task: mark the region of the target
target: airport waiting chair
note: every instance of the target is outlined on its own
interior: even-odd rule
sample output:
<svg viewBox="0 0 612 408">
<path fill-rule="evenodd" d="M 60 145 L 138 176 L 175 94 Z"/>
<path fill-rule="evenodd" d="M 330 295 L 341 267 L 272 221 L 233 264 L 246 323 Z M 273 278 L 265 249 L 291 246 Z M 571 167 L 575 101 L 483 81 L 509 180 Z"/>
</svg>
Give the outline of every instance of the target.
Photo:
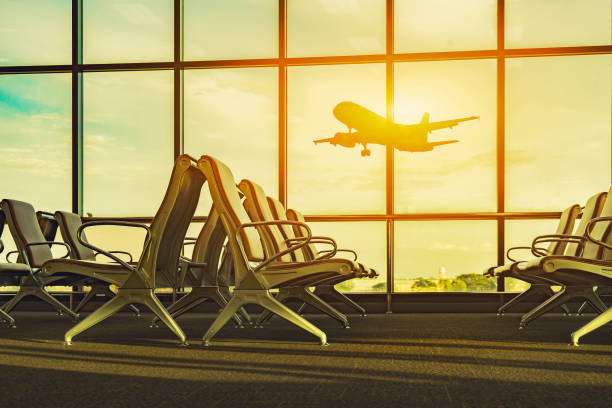
<svg viewBox="0 0 612 408">
<path fill-rule="evenodd" d="M 192 159 L 187 155 L 181 155 L 176 159 L 165 195 L 159 208 L 150 226 L 131 222 L 113 221 L 94 221 L 86 223 L 78 228 L 78 238 L 85 227 L 97 225 L 114 225 L 141 228 L 147 231 L 142 253 L 137 265 L 131 265 L 115 255 L 96 247 L 79 239 L 81 244 L 112 259 L 116 263 L 103 263 L 85 260 L 67 259 L 47 261 L 42 267 L 44 274 L 48 276 L 65 273 L 99 279 L 118 286 L 117 294 L 79 323 L 65 333 L 64 339 L 66 344 L 71 344 L 72 338 L 77 335 L 114 314 L 127 305 L 132 303 L 145 305 L 166 324 L 171 331 L 179 338 L 182 344 L 187 344 L 184 333 L 154 294 L 155 287 L 175 287 L 177 279 L 178 260 L 185 235 L 198 203 L 201 188 L 205 180 L 201 172 L 191 163 Z"/>
<path fill-rule="evenodd" d="M 287 285 L 279 289 L 276 300 L 283 303 L 290 299 L 297 299 L 308 304 L 338 321 L 346 328 L 350 327 L 348 317 L 310 291 L 308 286 L 300 285 Z M 244 179 L 239 184 L 239 188 L 245 196 L 244 206 L 252 222 L 266 222 L 277 221 L 286 222 L 287 218 L 279 220 L 273 216 L 262 188 L 254 182 Z M 264 250 L 267 257 L 287 249 L 290 243 L 282 234 L 277 225 L 266 225 L 261 228 Z M 302 251 L 295 251 L 278 259 L 282 262 L 306 262 Z M 255 323 L 258 327 L 271 316 L 270 312 L 264 311 Z M 290 239 L 299 242 L 292 233 Z M 311 243 L 319 237 L 311 237 L 310 242 Z M 335 241 L 330 241 L 335 249 Z"/>
<path fill-rule="evenodd" d="M 77 237 L 77 232 L 83 223 L 81 217 L 77 214 L 64 211 L 56 211 L 53 215 L 54 219 L 59 227 L 63 241 L 71 247 L 71 259 L 90 261 L 96 261 L 96 257 L 100 254 L 80 243 Z M 108 283 L 104 281 L 95 279 L 89 279 L 80 285 L 88 285 L 91 289 L 85 295 L 74 310 L 75 313 L 79 313 L 87 303 L 93 299 L 99 294 L 109 299 L 115 296 Z M 133 265 L 133 258 L 131 254 L 125 251 L 115 250 L 113 251 L 107 251 L 112 254 L 120 254 L 128 256 L 127 262 Z M 140 310 L 135 306 L 130 304 L 128 307 L 136 316 L 140 316 Z M 84 243 L 89 244 L 84 230 L 81 234 L 81 239 Z"/>
<path fill-rule="evenodd" d="M 61 281 L 65 281 L 64 277 L 46 277 L 41 272 L 42 266 L 45 262 L 54 259 L 50 245 L 64 246 L 67 251 L 65 257 L 70 256 L 70 247 L 63 242 L 47 241 L 42 232 L 33 207 L 29 203 L 8 199 L 3 199 L 0 205 L 6 217 L 7 223 L 17 249 L 19 263 L 6 263 L 0 264 L 0 275 L 8 276 L 14 279 L 20 279 L 19 290 L 15 296 L 1 307 L 7 313 L 11 312 L 24 297 L 32 295 L 39 298 L 53 306 L 61 314 L 68 314 L 74 321 L 78 320 L 78 315 L 60 302 L 45 290 L 45 286 L 53 283 L 57 284 Z"/>
<path fill-rule="evenodd" d="M 335 285 L 345 280 L 339 280 L 335 282 L 328 282 L 315 286 L 314 294 L 324 299 L 328 298 L 344 304 L 354 309 L 364 317 L 366 314 L 366 310 L 358 304 L 346 296 L 335 289 Z M 353 257 L 353 261 L 357 262 L 358 258 L 357 254 L 354 250 L 335 247 L 331 249 L 319 251 L 311 239 L 311 243 L 303 248 L 303 254 L 306 260 L 310 260 L 330 258 L 334 256 L 338 253 L 349 253 Z M 273 215 L 276 219 L 287 219 L 305 223 L 305 218 L 299 211 L 290 209 L 286 211 L 281 202 L 271 197 L 267 197 L 268 204 Z M 297 228 L 293 229 L 289 225 L 281 229 L 284 238 L 291 240 L 293 238 L 298 239 L 303 238 L 302 232 Z M 362 270 L 360 275 L 355 277 L 365 277 L 374 278 L 379 275 L 374 269 L 368 268 L 359 262 L 358 264 Z M 334 241 L 329 237 L 317 237 L 317 241 L 324 243 L 329 240 Z M 308 304 L 304 303 L 297 309 L 297 313 L 301 313 Z"/>
<path fill-rule="evenodd" d="M 358 311 L 361 315 L 365 317 L 366 313 L 365 309 L 345 295 L 339 292 L 334 286 L 342 282 L 341 280 L 332 281 L 316 286 L 314 293 L 325 298 L 329 298 L 346 305 Z M 315 245 L 309 245 L 303 248 L 307 260 L 326 258 L 335 255 L 329 250 L 319 251 Z M 361 263 L 358 263 L 362 271 L 361 275 L 357 278 L 369 278 L 374 279 L 378 277 L 379 273 L 374 269 L 368 267 Z M 302 213 L 294 209 L 288 209 L 286 213 L 288 219 L 302 222 L 306 222 Z M 337 248 L 334 253 L 345 252 L 350 254 L 354 257 L 353 261 L 358 262 L 358 258 L 357 253 L 353 250 L 345 248 Z M 301 237 L 299 230 L 294 229 L 294 232 L 298 238 Z M 299 313 L 306 305 L 302 305 L 298 311 Z M 279 201 L 276 205 L 280 204 Z"/>
<path fill-rule="evenodd" d="M 224 229 L 217 212 L 213 206 L 210 211 L 205 223 L 196 239 L 186 239 L 185 245 L 190 244 L 194 245 L 191 259 L 181 256 L 179 260 L 179 285 L 190 287 L 191 291 L 187 293 L 171 305 L 167 309 L 175 319 L 194 308 L 208 299 L 212 300 L 222 309 L 227 303 L 227 298 L 221 293 L 219 282 L 219 265 L 224 242 L 226 237 Z M 244 326 L 241 317 L 236 314 L 232 317 L 239 327 Z M 159 318 L 155 317 L 150 325 L 155 326 Z M 221 279 L 222 283 L 227 279 Z"/>
<path fill-rule="evenodd" d="M 547 282 L 534 278 L 526 282 L 530 285 L 528 289 L 513 298 L 498 308 L 497 313 L 500 317 L 510 308 L 519 303 L 526 300 L 541 297 L 549 297 L 554 295 L 551 285 Z M 493 266 L 484 271 L 484 276 L 491 277 L 513 277 L 514 270 L 520 261 L 512 257 L 511 253 L 520 250 L 527 250 L 531 251 L 531 246 L 517 246 L 507 249 L 506 256 L 510 262 L 500 266 Z M 554 235 L 567 235 L 572 233 L 576 219 L 580 212 L 580 206 L 576 204 L 565 209 L 562 213 Z M 559 255 L 565 252 L 567 243 L 559 241 L 551 241 L 547 248 L 538 248 L 537 256 L 544 255 Z M 588 215 L 596 209 L 595 205 L 599 203 L 599 198 L 588 201 L 585 213 L 585 217 L 589 219 L 592 218 Z M 564 304 L 560 306 L 566 315 L 570 314 L 568 307 Z"/>
<path fill-rule="evenodd" d="M 538 317 L 560 305 L 576 298 L 584 299 L 599 313 L 605 312 L 607 307 L 598 294 L 599 289 L 612 287 L 612 277 L 609 272 L 610 263 L 606 261 L 608 254 L 604 244 L 610 244 L 609 239 L 611 227 L 609 222 L 600 222 L 601 218 L 612 217 L 612 199 L 606 199 L 599 217 L 593 218 L 584 225 L 585 235 L 545 236 L 534 239 L 532 246 L 533 251 L 537 252 L 537 245 L 552 240 L 568 242 L 568 249 L 565 255 L 550 255 L 539 257 L 517 265 L 515 275 L 525 279 L 535 278 L 546 281 L 551 285 L 562 286 L 561 290 L 522 317 L 519 328 L 523 328 Z M 582 219 L 578 231 L 580 232 L 584 223 Z M 591 234 L 590 230 L 591 225 L 595 225 Z M 612 193 L 612 188 L 608 193 L 609 198 Z M 577 248 L 574 253 L 573 247 Z"/>
<path fill-rule="evenodd" d="M 309 242 L 311 236 L 309 226 L 293 221 L 273 221 L 251 222 L 241 202 L 233 175 L 226 165 L 210 156 L 202 156 L 198 162 L 198 166 L 207 179 L 214 206 L 218 212 L 225 229 L 234 265 L 235 277 L 235 288 L 227 305 L 206 332 L 203 338 L 203 344 L 208 345 L 216 333 L 229 321 L 239 308 L 247 304 L 257 304 L 278 315 L 318 337 L 322 345 L 327 344 L 327 337 L 324 332 L 277 300 L 271 295 L 270 290 L 290 286 L 306 286 L 325 279 L 352 274 L 360 268 L 352 261 L 340 259 L 329 259 L 306 262 L 281 262 L 281 258 L 299 250 Z M 263 227 L 282 224 L 300 225 L 308 231 L 306 239 L 266 257 L 262 243 Z"/>
<path fill-rule="evenodd" d="M 5 224 L 5 217 L 4 213 L 0 208 L 0 255 L 4 250 L 5 246 L 1 238 L 4 228 Z M 10 327 L 15 327 L 15 323 L 14 319 L 0 308 L 0 321 L 7 323 Z M 0 286 L 3 286 L 7 283 L 3 282 L 0 282 Z M 3 266 L 0 264 L 0 268 Z M 2 278 L 0 275 L 0 279 Z M 11 277 L 8 278 L 11 279 Z"/>
</svg>

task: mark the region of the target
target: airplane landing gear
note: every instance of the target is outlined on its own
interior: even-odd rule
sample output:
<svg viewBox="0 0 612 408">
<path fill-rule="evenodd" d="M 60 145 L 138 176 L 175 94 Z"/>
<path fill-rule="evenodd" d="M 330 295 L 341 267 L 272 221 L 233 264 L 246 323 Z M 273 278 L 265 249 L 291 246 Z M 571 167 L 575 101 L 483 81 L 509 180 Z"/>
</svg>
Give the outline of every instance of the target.
<svg viewBox="0 0 612 408">
<path fill-rule="evenodd" d="M 371 155 L 371 151 L 369 149 L 365 149 L 361 151 L 361 156 L 364 157 L 369 156 Z"/>
</svg>

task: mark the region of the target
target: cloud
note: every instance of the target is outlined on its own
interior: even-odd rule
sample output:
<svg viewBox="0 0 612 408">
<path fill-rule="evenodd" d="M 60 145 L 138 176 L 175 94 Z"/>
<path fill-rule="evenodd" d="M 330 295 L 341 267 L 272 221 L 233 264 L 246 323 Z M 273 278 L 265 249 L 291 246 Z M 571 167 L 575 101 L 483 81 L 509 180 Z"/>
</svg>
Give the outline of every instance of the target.
<svg viewBox="0 0 612 408">
<path fill-rule="evenodd" d="M 122 3 L 120 4 L 114 4 L 113 7 L 116 11 L 130 23 L 136 25 L 158 25 L 163 23 L 162 19 L 158 16 L 148 7 L 143 4 L 137 3 Z"/>
<path fill-rule="evenodd" d="M 358 0 L 319 0 L 319 2 L 324 9 L 330 14 L 339 14 L 358 13 L 361 9 L 360 5 Z"/>
</svg>

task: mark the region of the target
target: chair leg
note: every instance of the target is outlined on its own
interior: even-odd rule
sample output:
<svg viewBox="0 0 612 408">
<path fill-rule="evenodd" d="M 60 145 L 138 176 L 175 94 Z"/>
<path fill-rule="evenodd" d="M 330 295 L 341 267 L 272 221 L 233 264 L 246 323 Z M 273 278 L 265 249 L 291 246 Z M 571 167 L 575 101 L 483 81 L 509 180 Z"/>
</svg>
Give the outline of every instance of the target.
<svg viewBox="0 0 612 408">
<path fill-rule="evenodd" d="M 346 316 L 330 305 L 308 289 L 304 287 L 298 287 L 291 291 L 292 297 L 295 297 L 312 306 L 340 322 L 345 328 L 350 328 L 350 325 Z"/>
<path fill-rule="evenodd" d="M 227 300 L 222 296 L 217 287 L 194 287 L 191 292 L 188 293 L 167 308 L 168 311 L 172 316 L 175 319 L 194 308 L 208 299 L 212 300 L 222 308 L 227 304 Z M 243 323 L 240 317 L 237 313 L 233 318 L 238 327 L 244 327 Z M 155 316 L 150 326 L 155 326 L 159 318 Z"/>
<path fill-rule="evenodd" d="M 583 315 L 585 310 L 589 304 L 587 301 L 584 301 L 580 306 L 577 311 L 576 314 L 580 316 Z"/>
<path fill-rule="evenodd" d="M 74 308 L 75 313 L 78 313 L 89 301 L 95 297 L 97 293 L 100 293 L 93 288 L 95 287 L 91 287 L 91 289 L 83 298 L 79 303 L 75 309 Z"/>
<path fill-rule="evenodd" d="M 58 312 L 67 314 L 75 321 L 79 321 L 79 314 L 75 313 L 69 308 L 60 302 L 54 297 L 47 292 L 44 288 L 40 287 L 30 293 L 33 295 L 46 302 L 55 308 Z"/>
<path fill-rule="evenodd" d="M 314 294 L 320 297 L 328 296 L 334 300 L 338 302 L 343 303 L 348 306 L 358 311 L 362 316 L 366 316 L 366 310 L 361 306 L 345 295 L 340 292 L 332 285 L 320 285 L 315 288 Z"/>
<path fill-rule="evenodd" d="M 146 306 L 165 323 L 168 328 L 180 339 L 182 345 L 188 345 L 186 338 L 182 330 L 176 322 L 164 307 L 159 300 L 155 295 L 152 290 L 147 290 L 147 295 L 139 301 Z"/>
<path fill-rule="evenodd" d="M 80 322 L 65 333 L 64 339 L 64 343 L 68 345 L 72 344 L 72 338 L 91 327 L 101 322 L 117 312 L 127 304 L 131 302 L 122 296 L 115 296 L 100 307 Z"/>
<path fill-rule="evenodd" d="M 268 310 L 264 310 L 259 316 L 254 325 L 256 327 L 262 327 L 262 325 L 271 319 L 275 315 Z M 279 302 L 283 303 L 290 297 L 290 293 L 285 288 L 281 288 L 277 294 L 275 298 Z"/>
<path fill-rule="evenodd" d="M 16 327 L 15 322 L 15 321 L 10 315 L 0 308 L 0 321 L 6 321 L 10 327 Z"/>
<path fill-rule="evenodd" d="M 104 285 L 103 287 L 102 285 L 103 291 L 103 292 L 108 299 L 112 298 L 117 294 L 111 290 L 110 286 L 106 285 Z M 140 317 L 141 313 L 140 314 L 140 309 L 133 304 L 129 304 L 127 307 L 134 313 L 135 317 Z"/>
<path fill-rule="evenodd" d="M 271 296 L 269 292 L 265 291 L 265 293 L 259 296 L 259 304 L 273 313 L 287 320 L 310 333 L 319 338 L 321 345 L 327 345 L 327 338 L 325 333 L 308 321 Z"/>
<path fill-rule="evenodd" d="M 253 321 L 251 317 L 244 307 L 241 307 L 238 311 L 239 314 L 241 318 L 245 323 L 249 325 L 253 325 Z M 224 299 L 225 297 L 226 303 L 230 298 L 231 300 L 232 295 L 230 292 L 229 287 L 225 286 L 219 286 L 219 291 L 221 294 Z"/>
<path fill-rule="evenodd" d="M 10 313 L 20 301 L 30 293 L 26 292 L 21 286 L 18 292 L 12 299 L 7 302 L 2 306 L 2 310 L 7 313 Z"/>
<path fill-rule="evenodd" d="M 599 315 L 571 334 L 571 341 L 574 346 L 577 346 L 581 337 L 595 330 L 608 322 L 612 321 L 612 308 L 607 310 L 603 313 Z"/>
<path fill-rule="evenodd" d="M 543 314 L 570 301 L 575 298 L 581 298 L 585 299 L 597 310 L 604 312 L 606 307 L 597 294 L 596 287 L 588 286 L 566 286 L 544 302 L 523 316 L 520 324 L 519 329 L 523 328 L 530 322 L 541 316 Z"/>
<path fill-rule="evenodd" d="M 212 324 L 204 335 L 203 338 L 203 345 L 206 346 L 210 345 L 210 341 L 214 336 L 233 316 L 239 309 L 242 306 L 248 302 L 244 299 L 234 291 L 234 294 L 230 300 L 225 306 Z"/>
<path fill-rule="evenodd" d="M 325 333 L 274 298 L 267 290 L 235 290 L 231 299 L 221 313 L 209 328 L 203 338 L 203 344 L 206 346 L 210 345 L 210 341 L 214 336 L 227 322 L 231 317 L 241 306 L 251 303 L 258 304 L 271 312 L 280 316 L 309 332 L 319 338 L 322 345 L 327 345 L 327 339 Z"/>
</svg>

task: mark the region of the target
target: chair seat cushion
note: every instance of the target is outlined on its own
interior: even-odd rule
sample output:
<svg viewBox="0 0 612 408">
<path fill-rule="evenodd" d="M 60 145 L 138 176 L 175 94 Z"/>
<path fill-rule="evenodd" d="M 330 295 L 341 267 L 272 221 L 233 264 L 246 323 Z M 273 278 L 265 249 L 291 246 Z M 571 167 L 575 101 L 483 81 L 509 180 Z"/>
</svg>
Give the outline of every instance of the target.
<svg viewBox="0 0 612 408">
<path fill-rule="evenodd" d="M 46 276 L 71 274 L 81 276 L 93 278 L 110 284 L 114 284 L 120 286 L 126 281 L 131 272 L 121 265 L 122 264 L 68 259 L 55 259 L 47 261 L 43 264 L 41 273 L 44 278 Z"/>
<path fill-rule="evenodd" d="M 14 276 L 24 276 L 30 273 L 30 268 L 26 264 L 18 263 L 0 263 L 0 274 Z"/>
</svg>

